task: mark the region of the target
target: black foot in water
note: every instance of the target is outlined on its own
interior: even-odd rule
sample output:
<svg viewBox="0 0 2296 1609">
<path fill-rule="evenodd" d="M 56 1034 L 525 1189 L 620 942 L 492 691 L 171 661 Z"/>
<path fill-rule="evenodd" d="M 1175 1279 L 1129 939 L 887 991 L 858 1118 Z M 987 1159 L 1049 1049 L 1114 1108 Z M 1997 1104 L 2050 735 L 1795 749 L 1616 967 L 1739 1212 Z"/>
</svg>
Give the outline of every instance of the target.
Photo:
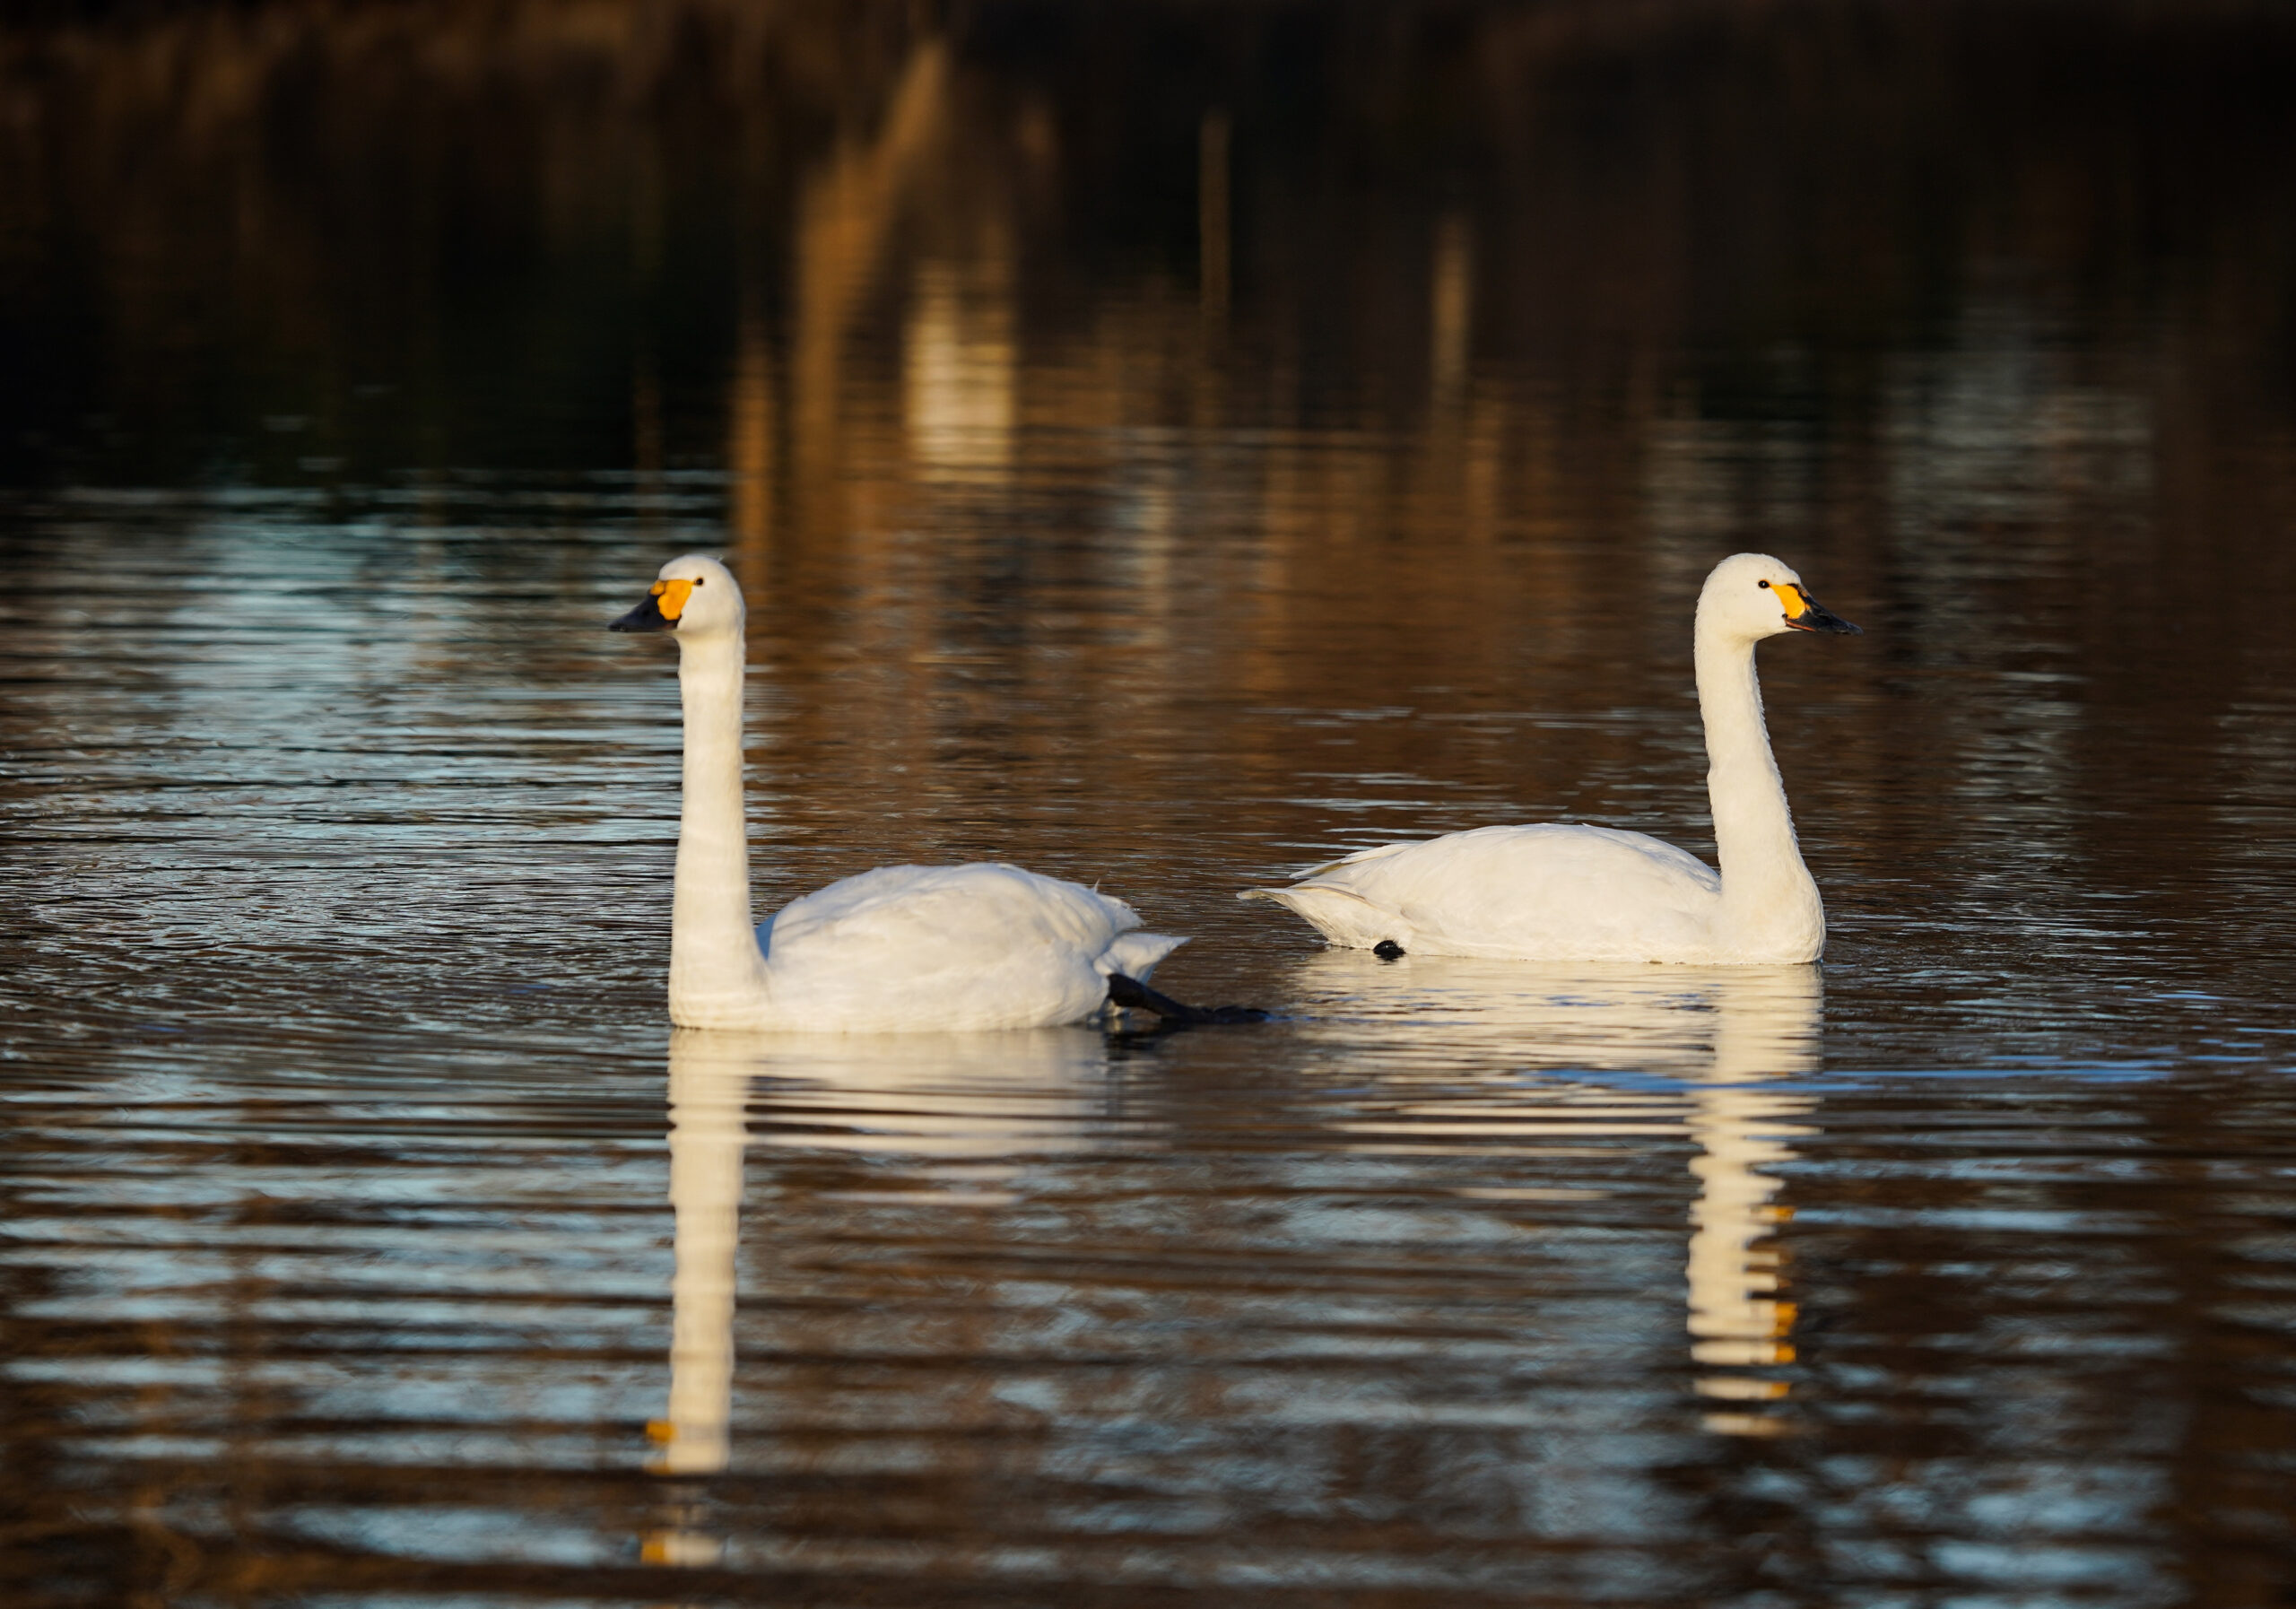
<svg viewBox="0 0 2296 1609">
<path fill-rule="evenodd" d="M 1406 952 L 1402 945 L 1391 939 L 1382 941 L 1373 947 L 1372 953 L 1383 961 L 1393 961 L 1403 957 Z"/>
<path fill-rule="evenodd" d="M 1223 1025 L 1265 1022 L 1269 1014 L 1258 1009 L 1236 1005 L 1201 1009 L 1178 1002 L 1123 974 L 1111 974 L 1109 978 L 1109 1004 L 1122 1008 L 1147 1009 L 1169 1023 L 1193 1025 Z"/>
</svg>

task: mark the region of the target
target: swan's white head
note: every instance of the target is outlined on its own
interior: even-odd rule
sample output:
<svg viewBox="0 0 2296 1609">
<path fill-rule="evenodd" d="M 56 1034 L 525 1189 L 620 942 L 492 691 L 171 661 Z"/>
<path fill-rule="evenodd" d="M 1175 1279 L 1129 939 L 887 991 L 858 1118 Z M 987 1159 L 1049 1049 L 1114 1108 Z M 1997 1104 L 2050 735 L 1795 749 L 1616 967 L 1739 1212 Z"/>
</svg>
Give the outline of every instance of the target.
<svg viewBox="0 0 2296 1609">
<path fill-rule="evenodd" d="M 664 564 L 645 599 L 627 613 L 611 622 L 609 629 L 617 631 L 674 631 L 683 639 L 729 634 L 738 639 L 742 631 L 745 612 L 740 587 L 730 571 L 718 561 L 699 554 L 686 554 Z"/>
<path fill-rule="evenodd" d="M 1722 561 L 1708 577 L 1698 604 L 1698 619 L 1700 628 L 1750 642 L 1793 630 L 1859 635 L 1861 629 L 1830 613 L 1811 596 L 1796 570 L 1771 556 L 1742 552 Z"/>
</svg>

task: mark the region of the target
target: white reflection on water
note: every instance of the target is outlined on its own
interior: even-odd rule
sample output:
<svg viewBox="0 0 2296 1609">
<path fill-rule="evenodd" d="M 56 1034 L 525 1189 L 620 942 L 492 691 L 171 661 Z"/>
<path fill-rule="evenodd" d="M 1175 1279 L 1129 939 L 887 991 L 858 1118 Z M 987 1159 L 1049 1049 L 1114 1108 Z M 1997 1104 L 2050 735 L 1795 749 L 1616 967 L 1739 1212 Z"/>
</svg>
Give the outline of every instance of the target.
<svg viewBox="0 0 2296 1609">
<path fill-rule="evenodd" d="M 673 1047 L 670 1060 L 670 1195 L 674 1218 L 674 1259 L 670 1393 L 665 1418 L 648 1427 L 663 1448 L 653 1466 L 665 1473 L 709 1472 L 725 1468 L 733 1358 L 732 1332 L 743 1151 L 747 1136 L 743 1119 L 747 1076 L 702 1050 Z"/>
<path fill-rule="evenodd" d="M 648 1428 L 663 1447 L 652 1467 L 665 1474 L 711 1474 L 727 1465 L 738 1219 L 743 1188 L 742 1152 L 751 1140 L 744 1112 L 754 1080 L 772 1082 L 777 1122 L 756 1136 L 760 1143 L 950 1159 L 1007 1157 L 1032 1151 L 1072 1151 L 1085 1143 L 1098 1109 L 1093 1092 L 1108 1065 L 1105 1040 L 1095 1031 L 1076 1029 L 961 1035 L 822 1036 L 675 1031 L 669 1050 L 671 1196 L 676 1227 L 671 1379 L 667 1416 Z M 648 1555 L 665 1562 L 710 1561 L 715 1552 L 664 1534 L 648 1543 Z M 915 1205 L 993 1205 L 1011 1198 L 992 1191 L 967 1190 L 934 1196 L 905 1191 L 900 1199 Z M 787 1120 L 791 1111 L 820 1114 L 819 1123 Z"/>
<path fill-rule="evenodd" d="M 1688 1095 L 1634 1088 L 1573 1092 L 1567 1115 L 1546 1104 L 1448 1094 L 1396 1106 L 1382 1118 L 1352 1125 L 1386 1148 L 1395 1141 L 1460 1136 L 1673 1135 L 1686 1132 L 1700 1148 L 1689 1166 L 1697 1182 L 1687 1259 L 1687 1325 L 1700 1395 L 1744 1405 L 1785 1398 L 1785 1381 L 1726 1370 L 1790 1364 L 1796 1305 L 1783 1297 L 1784 1275 L 1770 1232 L 1787 1214 L 1772 1202 L 1780 1186 L 1775 1170 L 1796 1156 L 1788 1141 L 1815 1132 L 1790 1120 L 1814 1109 L 1815 1097 L 1770 1083 L 1819 1069 L 1822 984 L 1816 966 L 1731 969 L 1535 967 L 1423 956 L 1382 965 L 1352 952 L 1329 951 L 1303 963 L 1304 981 L 1348 1015 L 1369 1014 L 1373 1042 L 1391 1054 L 1436 1043 L 1447 1057 L 1474 1051 L 1530 1071 L 1622 1073 L 1680 1081 Z M 1707 1429 L 1725 1433 L 1773 1435 L 1784 1422 L 1743 1408 L 1706 1415 Z M 1358 1019 L 1324 1030 L 1361 1044 L 1366 1024 Z"/>
<path fill-rule="evenodd" d="M 1689 1320 L 1693 1360 L 1721 1368 L 1789 1364 L 1796 1355 L 1789 1340 L 1796 1306 L 1782 1298 L 1784 1277 L 1778 1249 L 1763 1244 L 1787 1213 L 1771 1203 L 1780 1186 L 1773 1170 L 1796 1156 L 1787 1141 L 1815 1132 L 1786 1120 L 1814 1109 L 1814 1096 L 1764 1087 L 1764 1081 L 1813 1073 L 1819 1066 L 1820 982 L 1814 965 L 1724 976 L 1715 982 L 1717 1017 L 1712 1063 L 1696 1091 L 1692 1132 L 1701 1149 L 1690 1166 L 1700 1183 L 1688 1259 Z M 1709 1372 L 1696 1381 L 1701 1395 L 1744 1403 L 1783 1398 L 1788 1390 L 1783 1380 Z M 1772 1434 L 1781 1422 L 1746 1411 L 1708 1414 L 1708 1429 L 1734 1433 Z"/>
<path fill-rule="evenodd" d="M 1323 1020 L 1295 1025 L 1306 1039 L 1344 1039 L 1353 1056 L 1387 1065 L 1372 1096 L 1335 1126 L 1352 1152 L 1447 1152 L 1463 1141 L 1613 1137 L 1639 1146 L 1693 1140 L 1696 1195 L 1688 1215 L 1686 1327 L 1700 1393 L 1728 1406 L 1703 1419 L 1709 1431 L 1762 1436 L 1783 1427 L 1767 1410 L 1787 1388 L 1763 1372 L 1792 1361 L 1793 1312 L 1769 1238 L 1780 1215 L 1776 1175 L 1815 1099 L 1772 1084 L 1815 1070 L 1821 996 L 1817 970 L 1547 969 L 1413 958 L 1392 967 L 1337 952 L 1307 961 L 1304 979 L 1332 1008 Z M 1010 1203 L 993 1185 L 996 1161 L 1091 1147 L 1111 1127 L 1105 1106 L 1109 1041 L 1086 1030 L 1028 1034 L 845 1039 L 678 1032 L 670 1044 L 671 1186 L 677 1231 L 671 1381 L 657 1472 L 709 1474 L 729 1466 L 738 1225 L 744 1148 L 755 1144 L 971 1163 L 950 1189 L 897 1193 L 904 1204 L 959 1208 Z M 718 1538 L 675 1525 L 648 1540 L 646 1556 L 663 1564 L 715 1563 L 725 1556 Z M 1479 1066 L 1538 1074 L 1535 1083 L 1457 1078 L 1463 1054 Z M 752 1134 L 744 1106 L 770 1083 L 772 1120 Z M 1524 1194 L 1466 1187 L 1468 1196 Z"/>
</svg>

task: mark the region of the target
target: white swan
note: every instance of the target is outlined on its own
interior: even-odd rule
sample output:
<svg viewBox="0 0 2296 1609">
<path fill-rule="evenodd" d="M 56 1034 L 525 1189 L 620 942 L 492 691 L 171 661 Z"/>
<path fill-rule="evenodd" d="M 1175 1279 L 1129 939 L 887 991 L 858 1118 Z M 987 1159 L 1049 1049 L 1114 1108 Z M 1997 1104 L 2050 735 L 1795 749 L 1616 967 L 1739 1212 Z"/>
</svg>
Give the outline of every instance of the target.
<svg viewBox="0 0 2296 1609">
<path fill-rule="evenodd" d="M 668 996 L 671 1019 L 681 1027 L 851 1032 L 1030 1028 L 1080 1022 L 1109 1003 L 1112 975 L 1142 981 L 1185 939 L 1138 931 L 1142 920 L 1128 904 L 1096 891 L 1004 865 L 884 867 L 842 880 L 798 900 L 752 929 L 744 813 L 742 737 L 745 606 L 735 578 L 718 561 L 690 554 L 664 565 L 643 603 L 611 624 L 616 631 L 673 631 L 678 643 L 684 732 L 682 818 L 675 866 Z"/>
<path fill-rule="evenodd" d="M 1715 567 L 1700 595 L 1694 634 L 1696 679 L 1709 759 L 1709 787 L 1720 873 L 1677 848 L 1640 833 L 1579 825 L 1497 826 L 1366 849 L 1310 872 L 1292 886 L 1244 892 L 1292 908 L 1336 945 L 1509 960 L 1607 961 L 1732 965 L 1801 963 L 1817 958 L 1826 931 L 1821 896 L 1802 859 L 1764 722 L 1753 654 L 1758 640 L 1790 631 L 1859 632 L 1812 600 L 1794 570 L 1765 554 L 1735 554 Z"/>
</svg>

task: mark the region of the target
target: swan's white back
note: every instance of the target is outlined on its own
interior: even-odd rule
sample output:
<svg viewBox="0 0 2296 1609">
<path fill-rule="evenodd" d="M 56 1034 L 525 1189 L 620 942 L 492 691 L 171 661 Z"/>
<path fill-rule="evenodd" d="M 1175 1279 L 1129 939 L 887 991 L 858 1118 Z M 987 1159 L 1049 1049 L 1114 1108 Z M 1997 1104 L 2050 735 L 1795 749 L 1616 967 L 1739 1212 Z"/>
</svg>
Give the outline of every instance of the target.
<svg viewBox="0 0 2296 1609">
<path fill-rule="evenodd" d="M 1077 1022 L 1101 1008 L 1113 971 L 1143 980 L 1183 939 L 1144 933 L 1132 907 L 1091 888 L 998 864 L 887 867 L 845 879 L 794 902 L 761 926 L 752 923 L 742 787 L 742 715 L 745 610 L 737 582 L 720 562 L 690 554 L 664 565 L 647 601 L 614 624 L 621 631 L 670 631 L 678 640 L 684 736 L 681 826 L 674 886 L 669 999 L 672 1020 L 683 1027 L 860 1033 L 1034 1028 Z"/>
<path fill-rule="evenodd" d="M 1722 867 L 1718 873 L 1680 848 L 1642 834 L 1583 825 L 1492 827 L 1367 849 L 1313 871 L 1291 886 L 1246 891 L 1294 909 L 1335 944 L 1367 949 L 1389 942 L 1410 952 L 1535 961 L 1637 961 L 1736 965 L 1808 962 L 1823 950 L 1823 904 L 1801 857 L 1766 730 L 1752 658 L 1756 641 L 1788 631 L 1856 631 L 1813 602 L 1792 570 L 1769 555 L 1738 554 L 1716 566 L 1700 594 L 1694 639 L 1700 700 L 1710 760 L 1709 788 Z"/>
<path fill-rule="evenodd" d="M 1183 940 L 1139 931 L 1142 918 L 1125 902 L 1077 884 L 996 864 L 886 867 L 845 879 L 792 902 L 758 928 L 773 1026 L 848 1031 L 996 1029 L 1055 1025 L 1080 1021 L 1105 1004 L 1109 972 L 1144 978 Z"/>
</svg>

